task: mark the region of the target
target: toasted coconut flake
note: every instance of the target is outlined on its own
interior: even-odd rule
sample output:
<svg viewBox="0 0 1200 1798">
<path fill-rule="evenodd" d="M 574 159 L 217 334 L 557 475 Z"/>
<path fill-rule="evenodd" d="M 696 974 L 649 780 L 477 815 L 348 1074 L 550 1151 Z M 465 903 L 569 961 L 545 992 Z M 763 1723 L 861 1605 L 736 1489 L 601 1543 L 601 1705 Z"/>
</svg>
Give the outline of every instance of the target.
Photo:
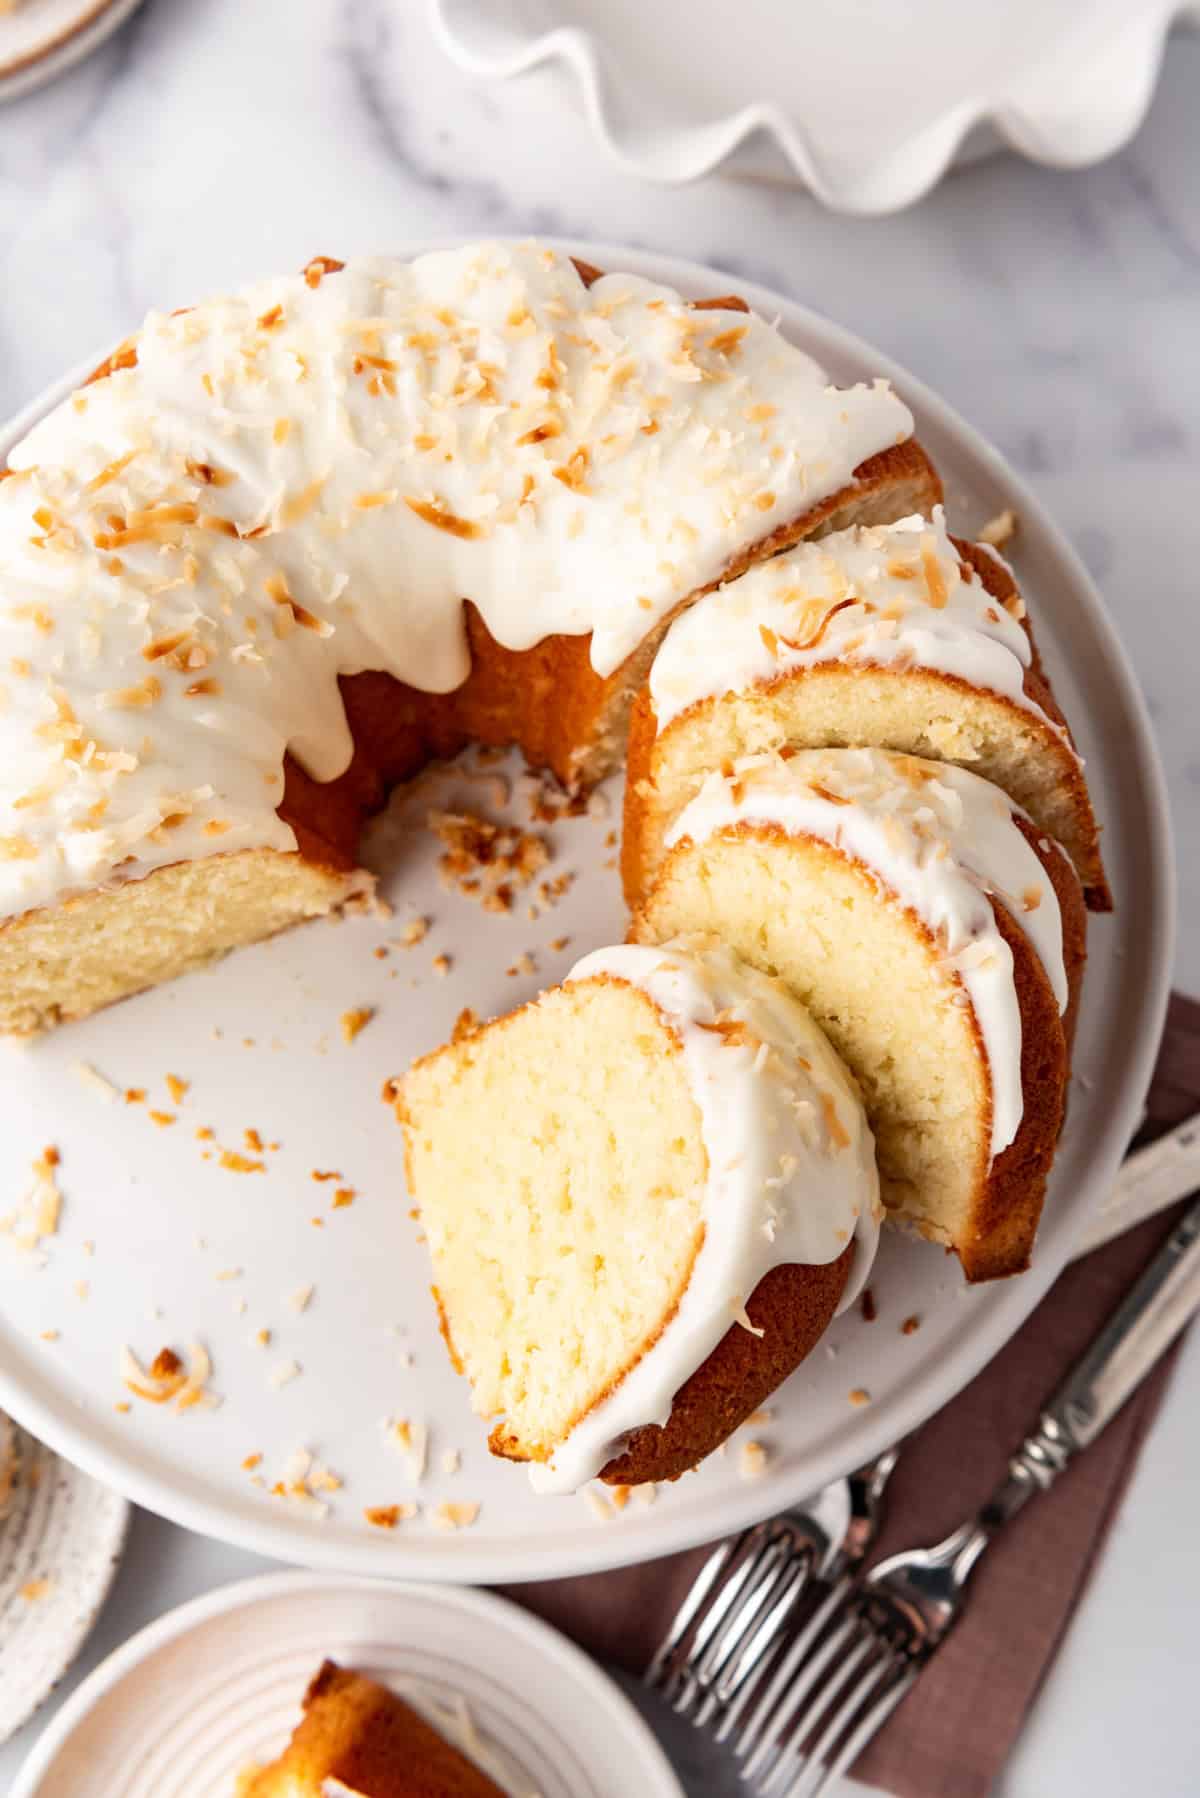
<svg viewBox="0 0 1200 1798">
<path fill-rule="evenodd" d="M 994 548 L 1001 547 L 1015 535 L 1019 527 L 1018 514 L 1010 508 L 1006 508 L 989 520 L 978 533 L 978 541 Z"/>
<path fill-rule="evenodd" d="M 856 1407 L 865 1406 L 871 1402 L 871 1395 L 865 1388 L 857 1387 L 849 1392 L 849 1402 Z"/>
<path fill-rule="evenodd" d="M 221 1150 L 218 1163 L 223 1169 L 240 1174 L 247 1174 L 266 1171 L 265 1164 L 262 1160 L 249 1157 L 237 1151 L 226 1148 Z"/>
<path fill-rule="evenodd" d="M 376 1007 L 368 1005 L 358 1007 L 348 1010 L 341 1015 L 340 1026 L 343 1042 L 352 1043 L 376 1014 Z"/>
<path fill-rule="evenodd" d="M 487 529 L 483 524 L 460 517 L 437 501 L 422 500 L 405 494 L 405 503 L 413 513 L 434 527 L 465 540 L 476 540 L 487 536 Z"/>
<path fill-rule="evenodd" d="M 279 1390 L 301 1375 L 302 1369 L 297 1361 L 292 1359 L 276 1365 L 271 1371 L 268 1377 L 270 1386 L 274 1389 Z"/>
<path fill-rule="evenodd" d="M 181 1412 L 195 1408 L 216 1409 L 223 1401 L 208 1385 L 213 1369 L 208 1350 L 198 1341 L 189 1345 L 187 1367 L 172 1348 L 165 1347 L 158 1352 L 148 1370 L 144 1369 L 131 1348 L 123 1346 L 120 1353 L 120 1365 L 123 1384 L 135 1397 L 156 1405 L 173 1403 L 176 1411 Z"/>
<path fill-rule="evenodd" d="M 409 1484 L 414 1486 L 419 1485 L 426 1475 L 428 1460 L 428 1428 L 423 1422 L 413 1422 L 404 1418 L 394 1417 L 385 1419 L 383 1427 L 386 1442 L 405 1459 Z"/>
<path fill-rule="evenodd" d="M 754 1325 L 749 1316 L 743 1300 L 740 1295 L 734 1297 L 730 1302 L 730 1311 L 735 1323 L 760 1340 L 765 1334 L 765 1329 Z"/>
<path fill-rule="evenodd" d="M 597 1519 L 603 1522 L 613 1521 L 614 1513 L 606 1495 L 594 1485 L 589 1485 L 583 1489 L 582 1495 L 589 1508 Z"/>
<path fill-rule="evenodd" d="M 429 1515 L 435 1528 L 448 1532 L 470 1527 L 478 1518 L 481 1507 L 478 1502 L 444 1501 L 435 1507 Z"/>
<path fill-rule="evenodd" d="M 767 1470 L 770 1458 L 769 1453 L 763 1444 L 754 1439 L 743 1443 L 740 1448 L 738 1469 L 739 1477 L 744 1480 L 750 1480 L 762 1477 Z"/>
<path fill-rule="evenodd" d="M 374 1527 L 387 1530 L 395 1529 L 401 1522 L 409 1520 L 417 1515 L 418 1507 L 411 1503 L 395 1503 L 387 1505 L 365 1507 L 363 1513 L 365 1520 Z"/>
<path fill-rule="evenodd" d="M 298 1313 L 305 1312 L 313 1296 L 314 1288 L 312 1284 L 299 1287 L 288 1295 L 287 1303 L 292 1310 Z"/>
</svg>

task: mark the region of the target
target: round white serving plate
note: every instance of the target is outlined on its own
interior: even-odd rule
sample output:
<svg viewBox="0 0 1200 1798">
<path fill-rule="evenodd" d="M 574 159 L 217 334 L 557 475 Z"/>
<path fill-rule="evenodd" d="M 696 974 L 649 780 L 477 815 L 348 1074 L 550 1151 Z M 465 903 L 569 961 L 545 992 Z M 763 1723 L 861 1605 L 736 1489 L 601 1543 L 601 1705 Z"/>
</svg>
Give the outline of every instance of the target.
<svg viewBox="0 0 1200 1798">
<path fill-rule="evenodd" d="M 716 170 L 805 185 L 830 208 L 856 213 L 883 213 L 911 203 L 931 188 L 953 161 L 1003 146 L 1049 166 L 1080 167 L 1113 153 L 1134 134 L 1152 97 L 1168 31 L 1175 20 L 1200 22 L 1197 0 L 976 0 L 967 8 L 955 0 L 855 0 L 742 0 L 735 16 L 701 15 L 689 0 L 427 0 L 434 33 L 451 60 L 473 77 L 500 83 L 547 73 L 584 112 L 600 146 L 625 171 L 667 184 L 695 180 Z"/>
<path fill-rule="evenodd" d="M 489 786 L 451 771 L 400 794 L 368 851 L 397 915 L 301 929 L 22 1048 L 0 1046 L 0 1191 L 17 1194 L 44 1144 L 60 1148 L 63 1220 L 40 1273 L 0 1257 L 0 1405 L 85 1468 L 175 1521 L 272 1556 L 343 1572 L 480 1583 L 575 1574 L 670 1552 L 724 1534 L 795 1501 L 894 1442 L 950 1399 L 1010 1337 L 1054 1280 L 1109 1187 L 1143 1107 L 1166 1006 L 1173 930 L 1173 875 L 1163 783 L 1142 700 L 1100 599 L 1070 546 L 996 452 L 937 397 L 859 340 L 782 297 L 738 281 L 739 291 L 845 382 L 882 373 L 896 382 L 944 479 L 956 529 L 970 531 L 1008 505 L 1021 516 L 1014 562 L 1031 601 L 1042 651 L 1087 760 L 1118 912 L 1093 921 L 1071 1103 L 1032 1270 L 1020 1279 L 969 1291 L 952 1259 L 889 1231 L 872 1280 L 878 1320 L 847 1314 L 772 1402 L 766 1474 L 741 1481 L 737 1445 L 647 1503 L 602 1520 L 581 1497 L 535 1497 L 521 1468 L 492 1459 L 438 1335 L 425 1256 L 404 1190 L 398 1129 L 379 1097 L 382 1081 L 446 1038 L 463 1006 L 485 1015 L 510 1008 L 562 975 L 583 951 L 623 936 L 626 922 L 606 834 L 619 824 L 619 791 L 608 820 L 578 819 L 551 826 L 558 871 L 580 875 L 565 898 L 533 925 L 522 906 L 499 918 L 438 884 L 435 841 L 419 824 L 430 804 L 462 802 L 491 812 Z M 210 1350 L 221 1408 L 184 1413 L 125 1400 L 117 1355 L 128 1342 L 146 1363 L 165 1344 L 181 1352 L 195 1338 Z M 563 246 L 599 265 L 653 275 L 696 295 L 729 290 L 730 277 L 685 262 L 597 244 Z M 297 1447 L 311 1449 L 344 1480 L 323 1520 L 251 1483 L 277 1480 Z M 198 1125 L 240 1150 L 247 1126 L 280 1145 L 265 1174 L 236 1175 L 203 1160 Z M 430 1424 L 429 1472 L 415 1489 L 380 1428 L 386 1415 Z M 143 1106 L 109 1101 L 77 1074 L 80 1061 L 150 1096 Z M 477 1522 L 453 1533 L 433 1529 L 427 1513 L 450 1500 L 480 1503 Z M 364 1508 L 416 1500 L 423 1515 L 389 1532 L 369 1525 Z M 413 914 L 435 921 L 422 944 L 375 957 Z M 340 1014 L 373 1003 L 379 1013 L 349 1047 L 340 1039 Z M 332 1183 L 314 1183 L 311 1172 L 336 1170 L 359 1195 L 351 1207 L 331 1211 Z M 178 1107 L 163 1086 L 168 1071 L 192 1083 Z M 537 955 L 537 974 L 506 975 L 525 950 Z M 315 1295 L 300 1314 L 287 1296 L 310 1283 Z M 269 1376 L 294 1361 L 303 1371 L 280 1388 Z M 154 1127 L 147 1106 L 178 1114 L 174 1126 Z M 431 969 L 441 952 L 454 959 L 445 979 Z M 70 390 L 62 383 L 22 423 Z M 443 1471 L 447 1450 L 462 1455 L 458 1472 Z"/>
<path fill-rule="evenodd" d="M 129 1505 L 119 1494 L 89 1477 L 18 1428 L 13 1427 L 13 1487 L 0 1513 L 0 1742 L 6 1741 L 31 1715 L 71 1665 L 89 1633 L 119 1565 L 129 1522 Z"/>
<path fill-rule="evenodd" d="M 24 0 L 13 13 L 0 14 L 0 101 L 21 97 L 53 79 L 93 52 L 142 4 L 142 0 Z"/>
<path fill-rule="evenodd" d="M 99 1666 L 65 1705 L 20 1770 L 12 1798 L 232 1798 L 240 1771 L 273 1760 L 289 1739 L 308 1682 L 326 1656 L 393 1686 L 406 1696 L 452 1708 L 461 1696 L 478 1734 L 501 1753 L 515 1794 L 535 1790 L 539 1798 L 610 1798 L 613 1767 L 621 1767 L 622 1790 L 647 1798 L 681 1798 L 681 1788 L 647 1727 L 613 1683 L 564 1637 L 512 1604 L 491 1595 L 444 1588 L 280 1573 L 229 1585 L 174 1610 L 141 1631 Z"/>
</svg>

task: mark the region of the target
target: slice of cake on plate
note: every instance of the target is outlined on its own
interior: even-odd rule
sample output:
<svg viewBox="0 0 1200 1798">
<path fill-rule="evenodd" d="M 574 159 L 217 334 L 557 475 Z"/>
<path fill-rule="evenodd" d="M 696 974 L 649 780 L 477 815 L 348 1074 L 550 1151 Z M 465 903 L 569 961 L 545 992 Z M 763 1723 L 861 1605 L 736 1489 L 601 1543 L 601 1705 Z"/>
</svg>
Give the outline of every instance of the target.
<svg viewBox="0 0 1200 1798">
<path fill-rule="evenodd" d="M 1068 859 L 998 787 L 956 766 L 871 749 L 834 749 L 748 757 L 711 776 L 666 833 L 666 859 L 632 931 L 644 945 L 693 931 L 714 933 L 754 965 L 785 982 L 811 1011 L 859 1082 L 876 1140 L 885 1206 L 954 1250 L 971 1281 L 1020 1272 L 1028 1263 L 1064 1110 L 1076 999 L 1084 961 L 1086 916 L 1079 883 Z"/>
<path fill-rule="evenodd" d="M 476 1410 L 492 1421 L 492 1452 L 533 1464 L 533 1484 L 546 1491 L 574 1490 L 598 1474 L 613 1484 L 675 1478 L 715 1448 L 792 1372 L 866 1280 L 878 1236 L 878 1189 L 872 1140 L 855 1086 L 820 1031 L 793 995 L 714 942 L 629 946 L 600 950 L 578 963 L 563 985 L 418 1062 L 397 1086 L 409 1184 L 429 1247 L 443 1332 L 456 1367 L 468 1377 Z"/>
<path fill-rule="evenodd" d="M 929 517 L 911 516 L 890 525 L 846 529 L 797 546 L 711 592 L 672 624 L 634 705 L 629 746 L 622 865 L 627 898 L 635 907 L 651 886 L 667 830 L 710 771 L 749 752 L 835 746 L 878 747 L 955 763 L 1000 785 L 1071 856 L 1093 909 L 1110 907 L 1095 821 L 1078 754 L 1038 656 L 1024 603 L 1007 566 L 991 549 L 949 536 L 940 507 Z"/>
</svg>

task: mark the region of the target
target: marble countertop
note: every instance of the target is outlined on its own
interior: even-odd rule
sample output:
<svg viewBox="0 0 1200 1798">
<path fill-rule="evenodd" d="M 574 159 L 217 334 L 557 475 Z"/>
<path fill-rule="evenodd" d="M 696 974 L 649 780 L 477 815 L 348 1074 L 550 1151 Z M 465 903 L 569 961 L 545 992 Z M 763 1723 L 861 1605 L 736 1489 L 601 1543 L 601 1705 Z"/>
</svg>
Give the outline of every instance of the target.
<svg viewBox="0 0 1200 1798">
<path fill-rule="evenodd" d="M 436 50 L 415 0 L 152 0 L 93 60 L 53 86 L 0 110 L 0 417 L 13 411 L 61 371 L 125 333 L 148 307 L 177 304 L 256 274 L 445 233 L 555 233 L 671 250 L 787 292 L 848 325 L 932 384 L 994 441 L 1049 505 L 1099 581 L 1147 696 L 1167 772 L 1179 851 L 1181 922 L 1176 984 L 1200 993 L 1200 750 L 1190 636 L 1198 555 L 1200 212 L 1200 36 L 1175 39 L 1149 120 L 1128 150 L 1094 170 L 1066 175 L 1001 156 L 953 176 L 919 206 L 892 219 L 854 220 L 826 214 L 796 189 L 713 180 L 682 190 L 651 189 L 611 168 L 551 77 L 535 76 L 503 90 L 473 88 Z M 1123 1798 L 1133 1789 L 1178 1798 L 1195 1789 L 1194 1727 L 1180 1724 L 1194 1647 L 1188 1582 L 1158 1548 L 1188 1539 L 1200 1469 L 1190 1398 L 1200 1377 L 1200 1343 L 1190 1344 L 1100 1570 L 999 1790 L 1004 1798 Z M 139 1625 L 189 1594 L 255 1568 L 258 1562 L 139 1515 L 122 1576 L 79 1671 Z M 693 1794 L 733 1793 L 737 1783 L 702 1741 L 655 1716 Z M 49 1712 L 0 1753 L 0 1790 Z"/>
</svg>

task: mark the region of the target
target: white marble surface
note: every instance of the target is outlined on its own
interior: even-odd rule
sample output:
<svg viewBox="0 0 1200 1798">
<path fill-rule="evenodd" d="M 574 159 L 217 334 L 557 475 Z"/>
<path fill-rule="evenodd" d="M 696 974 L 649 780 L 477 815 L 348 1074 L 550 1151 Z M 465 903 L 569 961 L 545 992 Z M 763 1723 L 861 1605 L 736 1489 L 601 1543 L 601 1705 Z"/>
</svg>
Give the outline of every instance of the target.
<svg viewBox="0 0 1200 1798">
<path fill-rule="evenodd" d="M 1069 176 L 1001 158 L 955 176 L 918 208 L 891 220 L 853 221 L 824 214 L 797 191 L 713 181 L 681 191 L 652 190 L 611 170 L 552 85 L 536 77 L 501 92 L 476 91 L 439 58 L 414 0 L 155 0 L 82 70 L 0 113 L 0 416 L 13 410 L 64 368 L 121 335 L 149 305 L 176 304 L 249 275 L 443 232 L 556 232 L 673 250 L 789 292 L 858 330 L 936 386 L 999 446 L 1049 503 L 1103 587 L 1148 697 L 1166 762 L 1180 850 L 1181 902 L 1178 984 L 1200 992 L 1200 760 L 1194 636 L 1200 376 L 1195 329 L 1200 289 L 1200 37 L 1176 40 L 1149 120 L 1132 147 L 1106 166 Z M 1197 1791 L 1192 1616 L 1200 1562 L 1188 1542 L 1200 1478 L 1200 1445 L 1192 1424 L 1200 1342 L 1191 1344 L 1094 1584 L 999 1788 L 1002 1798 L 1184 1797 Z M 145 1621 L 188 1595 L 253 1569 L 256 1561 L 140 1515 L 120 1580 L 79 1672 Z M 692 1793 L 732 1792 L 737 1784 L 693 1736 L 669 1735 Z M 1 1791 L 49 1710 L 0 1755 Z"/>
</svg>

